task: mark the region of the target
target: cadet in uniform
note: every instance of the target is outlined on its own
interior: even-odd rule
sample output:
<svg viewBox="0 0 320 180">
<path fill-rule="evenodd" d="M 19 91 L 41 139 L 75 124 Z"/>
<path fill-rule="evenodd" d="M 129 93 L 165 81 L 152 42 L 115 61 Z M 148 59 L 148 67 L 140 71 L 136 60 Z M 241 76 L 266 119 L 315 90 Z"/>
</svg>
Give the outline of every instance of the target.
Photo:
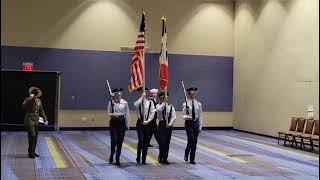
<svg viewBox="0 0 320 180">
<path fill-rule="evenodd" d="M 28 132 L 28 145 L 29 143 L 28 151 L 28 155 L 30 158 L 39 157 L 39 155 L 35 153 L 36 145 L 37 144 L 38 130 L 39 117 L 42 117 L 46 125 L 48 121 L 42 106 L 42 102 L 39 98 L 42 94 L 41 90 L 39 88 L 35 87 L 30 87 L 29 90 L 29 97 L 26 97 L 23 102 L 23 107 L 26 111 L 24 122 L 25 127 Z"/>
<path fill-rule="evenodd" d="M 122 98 L 122 88 L 117 88 L 112 90 L 113 96 L 113 100 L 109 101 L 107 110 L 108 114 L 111 118 L 109 128 L 110 126 L 111 147 L 111 152 L 109 160 L 110 165 L 113 161 L 114 154 L 116 151 L 116 165 L 119 166 L 120 164 L 120 158 L 123 140 L 125 135 L 125 129 L 129 129 L 130 115 L 129 107 L 127 102 L 123 99 Z"/>
<path fill-rule="evenodd" d="M 149 101 L 146 98 L 146 91 L 149 89 L 147 88 L 146 87 L 144 92 L 142 87 L 137 90 L 137 92 L 138 90 L 141 94 L 140 98 L 134 102 L 134 105 L 136 109 L 138 119 L 136 123 L 136 128 L 138 136 L 137 156 L 136 161 L 139 164 L 141 160 L 141 156 L 143 145 L 144 136 L 143 135 L 143 118 L 144 110 L 146 106 L 147 101 Z M 145 103 L 142 103 L 143 102 Z"/>
<path fill-rule="evenodd" d="M 153 97 L 156 96 L 157 98 L 157 91 L 159 91 L 155 89 L 151 89 L 150 92 L 152 95 L 153 96 L 149 98 L 145 105 L 145 109 L 144 110 L 145 114 L 145 118 L 143 124 L 143 135 L 144 137 L 142 155 L 142 164 L 145 165 L 146 165 L 146 160 L 147 152 L 149 145 L 151 139 L 153 134 L 155 133 L 156 138 L 157 136 L 157 128 L 156 119 L 157 119 L 156 112 L 156 98 Z"/>
<path fill-rule="evenodd" d="M 159 146 L 160 142 L 160 139 L 158 133 L 158 128 L 157 121 L 152 121 L 152 131 L 151 138 L 152 140 L 152 136 L 153 134 L 158 144 L 159 147 L 160 145 Z M 154 105 L 155 110 L 156 108 L 157 103 L 158 105 L 158 97 L 157 92 L 158 94 L 158 89 L 151 89 L 150 92 L 151 96 L 149 98 L 150 101 L 151 99 Z M 158 115 L 157 117 L 157 112 L 156 110 L 155 117 L 153 118 L 157 119 Z M 149 147 L 153 147 L 149 142 Z"/>
<path fill-rule="evenodd" d="M 201 117 L 202 111 L 202 106 L 200 102 L 195 99 L 197 88 L 193 87 L 187 89 L 188 98 L 187 103 L 187 105 L 185 101 L 183 104 L 183 118 L 185 121 L 185 125 L 187 136 L 188 141 L 187 146 L 185 150 L 185 154 L 184 159 L 187 163 L 188 162 L 189 154 L 190 156 L 190 163 L 192 164 L 196 164 L 195 159 L 195 155 L 197 143 L 198 133 L 201 132 L 202 128 L 202 115 Z"/>
<path fill-rule="evenodd" d="M 168 164 L 170 164 L 167 159 L 168 157 L 170 143 L 172 132 L 172 128 L 176 118 L 175 108 L 170 104 L 169 105 L 165 96 L 165 92 L 161 92 L 159 95 L 160 101 L 162 103 L 157 105 L 157 109 L 159 116 L 159 136 L 160 140 L 159 155 L 159 163 Z M 168 97 L 168 92 L 167 95 Z"/>
</svg>

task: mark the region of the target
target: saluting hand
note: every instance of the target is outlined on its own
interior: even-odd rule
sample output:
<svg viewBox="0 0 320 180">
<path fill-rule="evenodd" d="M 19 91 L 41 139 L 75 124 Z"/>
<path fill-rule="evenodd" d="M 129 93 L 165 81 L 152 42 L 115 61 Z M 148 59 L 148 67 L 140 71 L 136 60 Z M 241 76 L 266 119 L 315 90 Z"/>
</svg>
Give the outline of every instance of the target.
<svg viewBox="0 0 320 180">
<path fill-rule="evenodd" d="M 30 98 L 33 99 L 35 99 L 36 98 L 34 94 L 30 94 Z"/>
</svg>

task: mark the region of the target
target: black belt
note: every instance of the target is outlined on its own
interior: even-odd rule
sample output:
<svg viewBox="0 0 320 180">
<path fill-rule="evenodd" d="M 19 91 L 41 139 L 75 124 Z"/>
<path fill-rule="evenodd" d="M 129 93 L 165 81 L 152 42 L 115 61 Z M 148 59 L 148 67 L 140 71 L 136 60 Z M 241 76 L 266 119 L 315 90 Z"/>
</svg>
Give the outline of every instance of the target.
<svg viewBox="0 0 320 180">
<path fill-rule="evenodd" d="M 30 115 L 38 115 L 40 113 L 38 112 L 28 112 L 25 114 Z"/>
<path fill-rule="evenodd" d="M 125 118 L 125 115 L 120 115 L 116 117 L 111 117 L 114 118 Z"/>
</svg>

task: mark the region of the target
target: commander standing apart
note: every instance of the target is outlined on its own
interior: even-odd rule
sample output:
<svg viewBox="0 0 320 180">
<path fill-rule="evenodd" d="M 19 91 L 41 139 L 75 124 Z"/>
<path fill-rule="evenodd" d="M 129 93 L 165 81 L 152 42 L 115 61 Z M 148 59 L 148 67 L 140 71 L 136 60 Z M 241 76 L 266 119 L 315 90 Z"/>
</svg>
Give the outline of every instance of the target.
<svg viewBox="0 0 320 180">
<path fill-rule="evenodd" d="M 28 150 L 28 154 L 29 158 L 39 157 L 39 156 L 35 151 L 37 142 L 39 118 L 43 118 L 44 121 L 47 125 L 48 121 L 47 118 L 43 109 L 41 100 L 40 99 L 42 92 L 38 87 L 30 87 L 28 91 L 29 92 L 29 96 L 24 99 L 22 107 L 24 108 L 26 112 L 24 121 L 24 125 L 25 127 L 28 132 L 28 146 L 29 144 Z"/>
</svg>

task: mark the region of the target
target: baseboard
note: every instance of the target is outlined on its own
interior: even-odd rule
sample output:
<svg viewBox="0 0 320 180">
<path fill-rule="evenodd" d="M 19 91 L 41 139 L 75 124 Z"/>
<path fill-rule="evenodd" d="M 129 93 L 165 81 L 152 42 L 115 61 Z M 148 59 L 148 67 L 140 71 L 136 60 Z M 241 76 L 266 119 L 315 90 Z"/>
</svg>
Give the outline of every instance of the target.
<svg viewBox="0 0 320 180">
<path fill-rule="evenodd" d="M 1 131 L 26 131 L 25 127 L 23 125 L 21 126 L 15 126 L 1 125 Z M 39 131 L 54 131 L 54 127 L 39 126 Z"/>
<path fill-rule="evenodd" d="M 238 129 L 233 128 L 233 130 L 241 132 L 243 132 L 256 135 L 267 137 L 277 139 L 277 137 L 263 134 L 252 132 Z"/>
<path fill-rule="evenodd" d="M 96 131 L 109 130 L 109 127 L 59 127 L 59 131 L 89 131 L 93 130 L 91 131 Z"/>
<path fill-rule="evenodd" d="M 278 137 L 267 135 L 253 132 L 242 130 L 237 129 L 233 129 L 233 130 L 241 132 L 243 132 L 256 135 L 267 137 L 275 139 L 278 139 Z M 314 144 L 315 147 L 319 147 L 319 145 L 318 144 Z M 306 143 L 304 144 L 309 145 L 311 144 L 306 142 Z"/>
<path fill-rule="evenodd" d="M 109 127 L 59 127 L 59 131 L 94 131 L 109 130 Z M 25 131 L 25 128 L 23 127 L 5 127 L 1 126 L 1 131 Z M 203 127 L 203 130 L 231 130 L 234 128 L 230 127 Z M 52 128 L 39 127 L 39 130 L 42 131 L 54 131 L 54 129 Z M 177 130 L 185 130 L 185 127 L 175 127 L 172 129 Z M 136 130 L 136 127 L 130 127 L 130 130 Z"/>
<path fill-rule="evenodd" d="M 109 127 L 60 127 L 59 130 L 62 131 L 72 131 L 81 130 L 79 131 L 84 130 L 88 131 L 91 130 L 96 131 L 105 130 L 109 130 Z M 231 130 L 234 128 L 230 127 L 203 127 L 203 130 Z M 185 127 L 175 127 L 172 129 L 177 130 L 185 130 Z M 136 127 L 130 127 L 130 130 L 136 130 Z"/>
<path fill-rule="evenodd" d="M 201 128 L 204 130 L 233 130 L 233 127 L 205 127 Z M 183 129 L 185 129 L 184 127 Z"/>
</svg>

